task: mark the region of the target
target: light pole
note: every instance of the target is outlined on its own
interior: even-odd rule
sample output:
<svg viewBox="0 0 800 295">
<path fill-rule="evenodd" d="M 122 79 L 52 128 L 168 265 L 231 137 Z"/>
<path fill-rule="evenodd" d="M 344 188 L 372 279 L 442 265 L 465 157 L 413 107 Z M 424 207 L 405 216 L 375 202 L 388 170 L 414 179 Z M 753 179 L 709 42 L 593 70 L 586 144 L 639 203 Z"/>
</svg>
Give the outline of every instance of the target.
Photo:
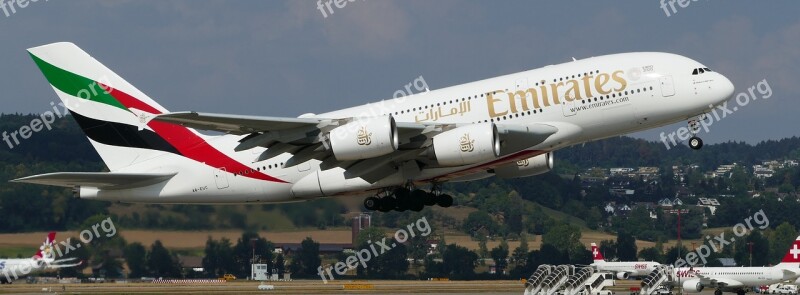
<svg viewBox="0 0 800 295">
<path fill-rule="evenodd" d="M 749 262 L 751 268 L 752 266 L 752 258 L 753 244 L 755 243 L 751 242 L 748 242 L 747 244 L 749 248 Z"/>
<path fill-rule="evenodd" d="M 251 263 L 251 280 L 255 280 L 254 266 L 255 262 L 255 244 L 258 239 L 256 238 L 252 238 L 250 239 L 252 252 Z"/>
</svg>

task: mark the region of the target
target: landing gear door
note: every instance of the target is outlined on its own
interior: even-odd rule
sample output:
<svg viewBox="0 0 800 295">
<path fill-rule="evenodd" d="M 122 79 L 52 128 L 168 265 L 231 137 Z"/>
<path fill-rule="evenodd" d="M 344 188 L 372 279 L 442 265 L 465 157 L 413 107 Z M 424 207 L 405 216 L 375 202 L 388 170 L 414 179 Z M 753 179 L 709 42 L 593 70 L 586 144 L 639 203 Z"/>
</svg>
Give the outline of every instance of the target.
<svg viewBox="0 0 800 295">
<path fill-rule="evenodd" d="M 215 182 L 218 189 L 224 189 L 229 187 L 229 184 L 227 178 L 227 172 L 225 168 L 223 168 L 215 170 L 214 175 Z"/>
<path fill-rule="evenodd" d="M 662 94 L 663 97 L 669 97 L 675 95 L 675 90 L 672 76 L 664 76 L 660 78 L 660 82 Z"/>
</svg>

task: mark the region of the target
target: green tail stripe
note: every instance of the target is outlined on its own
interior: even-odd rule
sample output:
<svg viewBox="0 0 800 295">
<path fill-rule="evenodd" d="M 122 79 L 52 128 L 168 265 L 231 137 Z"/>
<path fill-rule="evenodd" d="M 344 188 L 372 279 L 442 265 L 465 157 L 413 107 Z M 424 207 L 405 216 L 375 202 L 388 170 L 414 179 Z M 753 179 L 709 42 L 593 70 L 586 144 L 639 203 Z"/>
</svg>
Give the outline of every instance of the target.
<svg viewBox="0 0 800 295">
<path fill-rule="evenodd" d="M 63 92 L 73 96 L 117 107 L 124 110 L 129 110 L 112 96 L 108 93 L 95 81 L 90 79 L 70 72 L 57 67 L 43 60 L 32 54 L 30 54 L 34 61 L 43 73 L 46 78 L 51 85 Z"/>
</svg>

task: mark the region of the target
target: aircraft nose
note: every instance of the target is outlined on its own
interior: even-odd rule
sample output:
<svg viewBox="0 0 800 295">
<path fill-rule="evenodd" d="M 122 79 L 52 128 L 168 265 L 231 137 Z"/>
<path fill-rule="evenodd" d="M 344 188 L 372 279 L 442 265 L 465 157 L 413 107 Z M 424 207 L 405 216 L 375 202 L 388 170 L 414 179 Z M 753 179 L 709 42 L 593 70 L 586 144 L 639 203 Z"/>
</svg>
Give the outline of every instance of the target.
<svg viewBox="0 0 800 295">
<path fill-rule="evenodd" d="M 718 92 L 721 96 L 714 98 L 718 100 L 714 104 L 718 104 L 728 100 L 734 94 L 735 88 L 734 84 L 726 77 L 720 74 L 720 78 L 718 83 Z"/>
</svg>

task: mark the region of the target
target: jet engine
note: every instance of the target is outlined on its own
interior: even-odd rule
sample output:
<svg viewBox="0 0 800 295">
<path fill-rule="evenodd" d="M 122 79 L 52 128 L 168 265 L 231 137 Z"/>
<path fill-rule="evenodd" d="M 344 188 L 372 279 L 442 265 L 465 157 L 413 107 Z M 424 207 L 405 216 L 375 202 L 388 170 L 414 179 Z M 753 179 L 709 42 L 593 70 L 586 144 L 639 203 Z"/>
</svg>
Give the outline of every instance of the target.
<svg viewBox="0 0 800 295">
<path fill-rule="evenodd" d="M 394 118 L 390 116 L 380 116 L 382 117 L 360 118 L 338 127 L 330 131 L 328 145 L 336 159 L 340 161 L 346 161 L 366 159 L 386 155 L 398 149 L 399 143 L 397 129 Z"/>
<path fill-rule="evenodd" d="M 467 125 L 443 132 L 434 136 L 432 145 L 429 149 L 429 154 L 431 158 L 437 161 L 439 165 L 448 167 L 475 164 L 481 162 L 495 159 L 500 154 L 500 140 L 498 134 L 497 127 L 492 123 L 477 124 Z"/>
<path fill-rule="evenodd" d="M 496 176 L 504 179 L 513 178 L 517 178 L 533 176 L 545 173 L 553 169 L 553 161 L 554 163 L 552 152 L 548 152 L 548 153 L 506 164 L 495 168 L 494 172 Z"/>
<path fill-rule="evenodd" d="M 682 287 L 685 292 L 695 293 L 700 292 L 704 289 L 704 287 L 698 279 L 689 279 L 691 280 L 687 280 L 682 283 Z"/>
<path fill-rule="evenodd" d="M 616 275 L 617 279 L 624 280 L 628 279 L 629 277 L 629 273 L 625 272 L 618 272 Z"/>
</svg>

